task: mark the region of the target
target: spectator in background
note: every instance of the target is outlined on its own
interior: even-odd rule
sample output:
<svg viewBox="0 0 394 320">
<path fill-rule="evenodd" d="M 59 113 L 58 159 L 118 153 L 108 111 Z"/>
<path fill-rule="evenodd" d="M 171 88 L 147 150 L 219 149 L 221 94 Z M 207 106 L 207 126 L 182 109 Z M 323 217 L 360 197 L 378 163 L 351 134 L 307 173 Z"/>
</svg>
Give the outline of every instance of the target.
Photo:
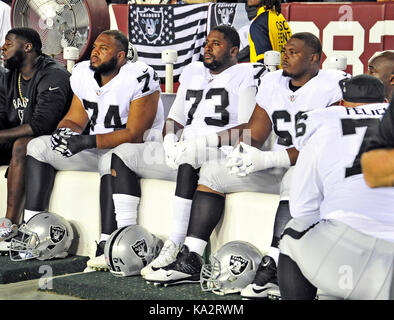
<svg viewBox="0 0 394 320">
<path fill-rule="evenodd" d="M 383 82 L 385 89 L 385 98 L 389 100 L 391 99 L 393 94 L 394 80 L 394 51 L 388 50 L 380 53 L 374 54 L 368 63 L 368 74 L 374 76 L 378 78 Z"/>
<path fill-rule="evenodd" d="M 249 34 L 250 52 L 250 62 L 264 62 L 264 54 L 266 51 L 273 50 L 281 52 L 283 57 L 284 46 L 292 34 L 287 22 L 283 15 L 281 13 L 281 0 L 248 0 L 248 6 L 254 6 L 258 7 L 257 15 L 251 25 Z"/>
<path fill-rule="evenodd" d="M 239 30 L 238 31 L 240 35 L 241 40 L 241 44 L 243 43 L 242 39 L 245 38 L 245 42 L 247 42 L 247 45 L 241 46 L 240 51 L 238 55 L 238 62 L 250 62 L 250 52 L 249 37 L 250 25 L 257 14 L 258 8 L 257 6 L 252 6 L 248 5 L 248 1 L 246 0 L 239 0 L 238 3 L 244 3 L 245 7 L 245 9 L 248 19 L 250 22 L 250 24 L 244 26 Z"/>
</svg>

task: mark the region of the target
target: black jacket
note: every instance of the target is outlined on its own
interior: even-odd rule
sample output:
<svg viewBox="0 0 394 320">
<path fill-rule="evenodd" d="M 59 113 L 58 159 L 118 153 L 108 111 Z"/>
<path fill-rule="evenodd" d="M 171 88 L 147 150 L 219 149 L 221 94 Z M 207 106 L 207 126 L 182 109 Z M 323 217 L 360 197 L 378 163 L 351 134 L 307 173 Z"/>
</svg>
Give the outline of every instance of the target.
<svg viewBox="0 0 394 320">
<path fill-rule="evenodd" d="M 24 124 L 29 124 L 31 127 L 35 136 L 50 134 L 56 129 L 57 125 L 64 116 L 68 110 L 73 96 L 69 81 L 70 73 L 49 56 L 41 55 L 38 60 L 35 73 L 28 83 L 27 92 L 23 92 L 23 96 L 28 103 L 23 105 L 20 97 L 18 84 L 19 70 L 9 71 L 5 73 L 0 73 L 0 130 L 11 128 Z"/>
</svg>

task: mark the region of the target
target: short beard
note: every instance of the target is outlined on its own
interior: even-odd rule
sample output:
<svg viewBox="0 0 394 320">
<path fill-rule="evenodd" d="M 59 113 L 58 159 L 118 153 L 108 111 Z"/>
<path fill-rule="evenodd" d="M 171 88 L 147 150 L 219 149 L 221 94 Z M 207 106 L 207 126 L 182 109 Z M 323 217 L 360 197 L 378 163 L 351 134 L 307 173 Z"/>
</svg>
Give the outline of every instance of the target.
<svg viewBox="0 0 394 320">
<path fill-rule="evenodd" d="M 8 69 L 9 70 L 14 70 L 20 67 L 21 66 L 24 59 L 24 56 L 23 51 L 19 50 L 15 52 L 15 53 L 12 57 L 4 61 L 4 67 Z"/>
<path fill-rule="evenodd" d="M 220 68 L 223 64 L 222 62 L 214 59 L 211 63 L 208 63 L 204 61 L 203 63 L 205 67 L 212 71 L 214 71 Z"/>
<path fill-rule="evenodd" d="M 108 62 L 103 63 L 100 65 L 96 67 L 92 66 L 92 64 L 90 64 L 90 68 L 94 71 L 100 74 L 106 74 L 111 72 L 115 70 L 117 65 L 117 59 L 114 55 Z"/>
<path fill-rule="evenodd" d="M 291 77 L 292 79 L 293 76 L 294 75 L 287 72 L 288 71 L 283 70 L 282 75 L 286 77 Z"/>
<path fill-rule="evenodd" d="M 229 65 L 229 61 L 230 61 L 231 56 L 229 53 L 224 56 L 222 56 L 221 60 L 217 60 L 214 58 L 211 63 L 207 63 L 204 59 L 203 63 L 205 67 L 212 71 L 216 71 L 222 69 L 223 69 L 224 66 Z"/>
</svg>

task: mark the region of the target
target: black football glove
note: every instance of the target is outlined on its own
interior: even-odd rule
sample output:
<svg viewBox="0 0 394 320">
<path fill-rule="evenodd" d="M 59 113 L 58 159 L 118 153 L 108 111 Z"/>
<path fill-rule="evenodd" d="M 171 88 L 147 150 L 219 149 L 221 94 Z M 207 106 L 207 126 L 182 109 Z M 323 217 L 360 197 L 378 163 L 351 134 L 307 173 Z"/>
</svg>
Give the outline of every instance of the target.
<svg viewBox="0 0 394 320">
<path fill-rule="evenodd" d="M 96 140 L 96 135 L 74 135 L 69 137 L 66 141 L 67 141 L 67 145 L 66 146 L 67 148 L 63 154 L 64 156 L 69 157 L 70 157 L 74 155 L 83 150 L 97 147 Z"/>
<path fill-rule="evenodd" d="M 51 137 L 51 149 L 63 155 L 64 151 L 66 150 L 67 140 L 67 139 L 73 135 L 78 135 L 79 133 L 73 131 L 69 128 L 57 128 L 53 133 Z"/>
</svg>

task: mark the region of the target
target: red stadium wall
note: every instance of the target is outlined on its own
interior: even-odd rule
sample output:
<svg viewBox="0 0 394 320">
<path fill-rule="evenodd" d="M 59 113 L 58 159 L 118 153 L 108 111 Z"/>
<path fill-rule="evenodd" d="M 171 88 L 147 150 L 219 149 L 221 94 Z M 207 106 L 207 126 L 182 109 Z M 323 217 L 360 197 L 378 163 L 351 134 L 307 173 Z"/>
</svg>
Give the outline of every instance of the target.
<svg viewBox="0 0 394 320">
<path fill-rule="evenodd" d="M 284 15 L 291 24 L 292 32 L 301 31 L 307 31 L 312 32 L 319 37 L 322 42 L 324 55 L 323 60 L 323 68 L 325 56 L 338 53 L 347 55 L 348 66 L 348 72 L 356 74 L 364 73 L 367 69 L 367 63 L 370 57 L 377 51 L 381 51 L 390 49 L 394 49 L 394 3 L 352 2 L 354 3 L 298 3 L 284 4 Z"/>
<path fill-rule="evenodd" d="M 322 68 L 328 55 L 342 54 L 347 56 L 348 66 L 347 71 L 355 75 L 366 72 L 369 58 L 377 51 L 390 50 L 394 50 L 394 3 L 353 2 L 349 3 L 290 3 L 282 5 L 282 11 L 284 15 L 289 22 L 293 32 L 308 31 L 313 33 L 320 38 L 323 48 Z M 118 29 L 128 35 L 128 5 L 112 5 Z"/>
</svg>

